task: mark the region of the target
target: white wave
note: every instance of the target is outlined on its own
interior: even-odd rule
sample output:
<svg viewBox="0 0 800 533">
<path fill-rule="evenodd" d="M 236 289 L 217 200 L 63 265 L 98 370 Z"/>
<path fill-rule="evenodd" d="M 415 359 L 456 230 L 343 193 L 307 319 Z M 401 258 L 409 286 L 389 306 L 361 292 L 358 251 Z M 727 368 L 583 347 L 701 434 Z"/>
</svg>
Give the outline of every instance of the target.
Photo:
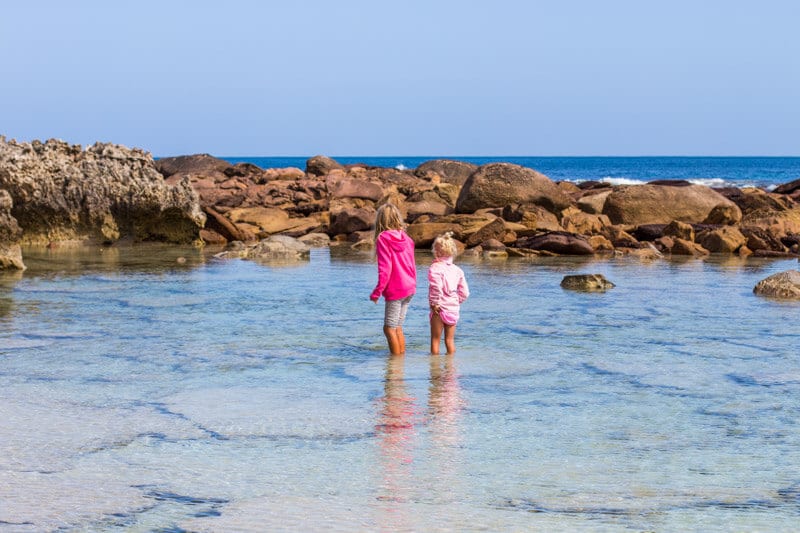
<svg viewBox="0 0 800 533">
<path fill-rule="evenodd" d="M 686 180 L 693 184 L 704 185 L 710 187 L 715 187 L 736 186 L 731 183 L 723 179 L 719 178 L 697 178 Z"/>
<path fill-rule="evenodd" d="M 403 171 L 408 169 L 408 167 L 407 167 L 401 163 L 397 165 L 394 168 L 398 170 Z"/>
<path fill-rule="evenodd" d="M 612 185 L 638 185 L 645 184 L 646 181 L 620 177 L 615 177 L 607 176 L 600 179 L 599 181 L 604 183 L 608 183 Z"/>
</svg>

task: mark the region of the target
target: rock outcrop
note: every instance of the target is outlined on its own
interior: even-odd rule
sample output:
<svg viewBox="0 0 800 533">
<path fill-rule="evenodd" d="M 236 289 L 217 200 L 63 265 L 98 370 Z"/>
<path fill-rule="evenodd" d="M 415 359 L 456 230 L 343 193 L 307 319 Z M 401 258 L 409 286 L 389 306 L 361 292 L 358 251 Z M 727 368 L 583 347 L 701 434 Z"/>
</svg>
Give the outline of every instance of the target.
<svg viewBox="0 0 800 533">
<path fill-rule="evenodd" d="M 326 233 L 334 243 L 346 243 L 360 250 L 372 246 L 370 232 L 377 207 L 388 201 L 398 206 L 418 247 L 427 248 L 437 235 L 450 230 L 463 245 L 485 258 L 486 242 L 499 242 L 508 254 L 585 254 L 618 252 L 641 257 L 658 257 L 664 254 L 704 256 L 710 253 L 788 254 L 800 248 L 800 225 L 795 224 L 796 204 L 789 196 L 758 190 L 725 189 L 718 191 L 686 182 L 665 180 L 644 185 L 611 186 L 603 183 L 555 183 L 535 170 L 503 162 L 479 166 L 452 160 L 431 160 L 412 170 L 343 164 L 322 155 L 308 159 L 305 172 L 297 168 L 263 170 L 248 164 L 233 165 L 206 155 L 158 160 L 168 182 L 188 177 L 210 219 L 202 235 L 206 242 L 253 241 L 277 234 L 299 237 L 309 233 Z"/>
<path fill-rule="evenodd" d="M 0 187 L 9 193 L 13 201 L 11 212 L 21 228 L 20 243 L 49 243 L 55 241 L 83 241 L 112 243 L 123 238 L 184 243 L 196 240 L 205 221 L 197 196 L 186 178 L 173 185 L 165 183 L 163 177 L 156 169 L 151 154 L 138 149 L 129 149 L 119 145 L 98 143 L 86 149 L 57 140 L 27 143 L 8 142 L 0 136 Z"/>
<path fill-rule="evenodd" d="M 17 222 L 11 213 L 13 202 L 10 194 L 5 190 L 0 189 L 0 270 L 10 269 L 19 270 L 24 270 L 25 266 L 22 259 L 21 249 L 19 243 L 22 231 Z"/>
<path fill-rule="evenodd" d="M 184 242 L 198 238 L 215 246 L 238 241 L 246 248 L 276 235 L 295 238 L 324 234 L 330 243 L 364 249 L 372 247 L 371 231 L 377 207 L 389 201 L 398 206 L 418 247 L 426 249 L 437 235 L 450 230 L 466 250 L 478 257 L 542 254 L 586 255 L 612 253 L 653 259 L 666 254 L 702 257 L 711 253 L 768 256 L 800 254 L 800 205 L 795 199 L 799 189 L 794 182 L 770 192 L 756 188 L 715 190 L 683 181 L 664 180 L 643 185 L 610 186 L 603 183 L 556 183 L 533 169 L 503 162 L 478 166 L 453 160 L 431 160 L 414 169 L 376 167 L 362 164 L 342 164 L 324 155 L 310 158 L 304 168 L 262 168 L 250 163 L 233 163 L 205 154 L 163 158 L 154 162 L 148 153 L 102 143 L 84 150 L 59 141 L 20 144 L 3 140 L 0 150 L 0 190 L 7 190 L 11 198 L 5 219 L 0 207 L 0 241 L 7 257 L 15 244 L 77 239 L 110 242 L 123 238 Z"/>
</svg>

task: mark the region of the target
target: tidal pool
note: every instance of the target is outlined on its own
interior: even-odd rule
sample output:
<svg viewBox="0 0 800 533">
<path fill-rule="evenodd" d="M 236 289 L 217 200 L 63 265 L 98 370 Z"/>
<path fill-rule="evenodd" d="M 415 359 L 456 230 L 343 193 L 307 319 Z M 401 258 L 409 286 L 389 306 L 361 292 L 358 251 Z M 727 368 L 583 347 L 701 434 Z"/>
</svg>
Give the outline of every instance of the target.
<svg viewBox="0 0 800 533">
<path fill-rule="evenodd" d="M 103 249 L 25 250 L 27 272 L 0 275 L 0 531 L 261 531 L 265 530 L 464 531 L 794 531 L 800 514 L 800 305 L 755 297 L 752 286 L 772 273 L 798 268 L 797 261 L 724 259 L 643 262 L 629 258 L 590 260 L 559 258 L 460 261 L 473 295 L 463 306 L 455 357 L 429 357 L 425 274 L 430 254 L 418 253 L 419 288 L 406 321 L 407 357 L 389 358 L 381 330 L 383 308 L 367 299 L 376 277 L 372 255 L 335 248 L 314 249 L 309 261 L 287 266 L 212 259 L 211 252 L 175 247 L 135 246 Z M 600 272 L 617 285 L 606 293 L 576 293 L 559 287 L 563 275 Z"/>
</svg>

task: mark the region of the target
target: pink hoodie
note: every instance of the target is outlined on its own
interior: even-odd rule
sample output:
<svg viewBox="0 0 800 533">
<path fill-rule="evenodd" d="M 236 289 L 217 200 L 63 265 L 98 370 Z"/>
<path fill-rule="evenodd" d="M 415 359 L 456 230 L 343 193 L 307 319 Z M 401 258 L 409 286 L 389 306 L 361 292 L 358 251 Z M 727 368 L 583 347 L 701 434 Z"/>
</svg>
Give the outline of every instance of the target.
<svg viewBox="0 0 800 533">
<path fill-rule="evenodd" d="M 398 300 L 414 294 L 416 290 L 416 268 L 414 254 L 415 245 L 412 239 L 402 230 L 387 230 L 380 233 L 375 243 L 378 268 L 378 281 L 370 297 L 373 301 L 382 295 L 386 300 Z"/>
<path fill-rule="evenodd" d="M 454 265 L 452 257 L 443 257 L 435 260 L 431 265 L 428 272 L 429 290 L 429 304 L 440 308 L 439 316 L 445 324 L 455 325 L 459 318 L 460 305 L 469 297 L 469 289 L 463 271 L 458 266 Z"/>
</svg>

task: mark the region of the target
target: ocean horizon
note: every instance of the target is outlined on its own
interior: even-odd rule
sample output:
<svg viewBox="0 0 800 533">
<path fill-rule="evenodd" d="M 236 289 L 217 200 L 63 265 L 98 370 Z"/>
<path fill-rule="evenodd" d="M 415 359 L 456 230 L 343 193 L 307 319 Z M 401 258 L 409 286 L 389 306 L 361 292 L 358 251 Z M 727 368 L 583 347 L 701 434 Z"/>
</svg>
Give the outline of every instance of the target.
<svg viewBox="0 0 800 533">
<path fill-rule="evenodd" d="M 800 157 L 754 156 L 329 156 L 341 164 L 350 165 L 359 164 L 405 170 L 414 169 L 424 162 L 437 159 L 449 159 L 480 165 L 499 162 L 507 162 L 535 169 L 555 181 L 568 181 L 578 183 L 588 181 L 606 182 L 614 185 L 637 184 L 666 179 L 683 180 L 712 187 L 756 187 L 772 190 L 778 185 L 800 179 Z M 305 167 L 308 157 L 294 156 L 216 156 L 231 163 L 250 163 L 262 168 Z"/>
</svg>

